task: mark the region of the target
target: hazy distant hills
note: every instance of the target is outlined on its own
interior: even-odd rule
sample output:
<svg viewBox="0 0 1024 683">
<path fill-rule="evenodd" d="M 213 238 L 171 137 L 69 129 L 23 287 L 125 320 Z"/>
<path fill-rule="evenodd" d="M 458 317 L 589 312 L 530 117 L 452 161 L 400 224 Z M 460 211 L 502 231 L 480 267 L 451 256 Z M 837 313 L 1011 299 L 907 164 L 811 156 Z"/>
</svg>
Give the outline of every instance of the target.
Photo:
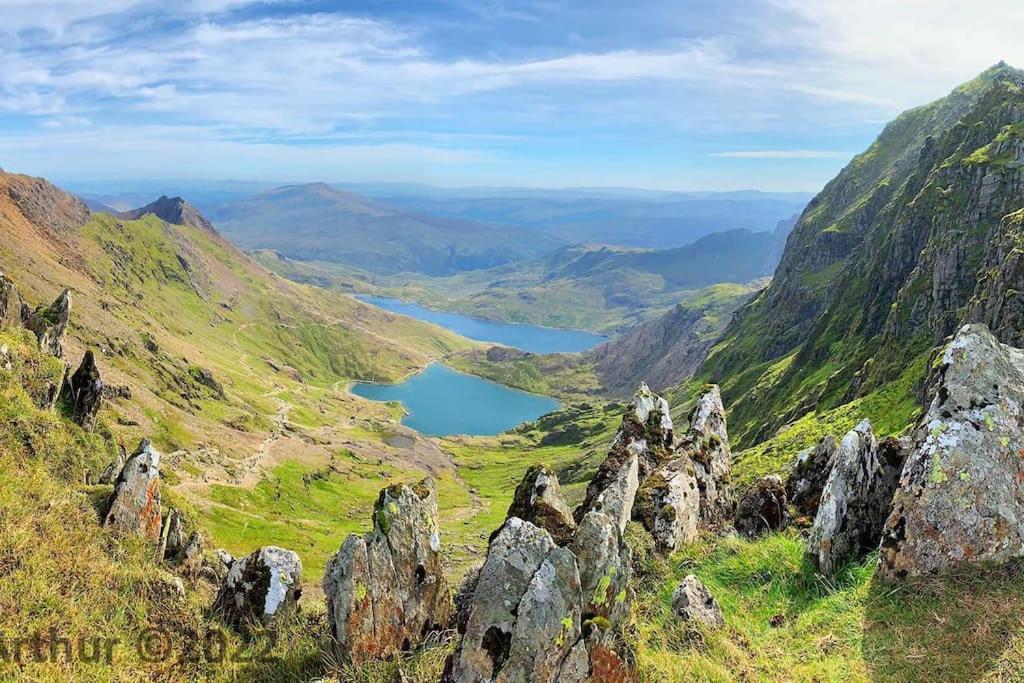
<svg viewBox="0 0 1024 683">
<path fill-rule="evenodd" d="M 393 206 L 453 218 L 504 223 L 535 230 L 571 243 L 593 242 L 660 249 L 679 247 L 711 233 L 739 229 L 758 231 L 772 230 L 778 222 L 800 213 L 810 198 L 807 193 L 767 193 L 755 191 L 719 192 L 663 192 L 620 189 L 538 190 L 506 188 L 451 190 L 402 185 L 370 185 L 351 185 L 358 191 Z"/>
<path fill-rule="evenodd" d="M 548 253 L 562 244 L 559 239 L 521 228 L 450 217 L 434 216 L 396 207 L 321 183 L 285 186 L 266 191 L 245 200 L 216 207 L 209 213 L 218 230 L 244 249 L 271 249 L 291 259 L 340 263 L 380 274 L 411 272 L 440 276 L 468 270 L 488 268 Z"/>
</svg>

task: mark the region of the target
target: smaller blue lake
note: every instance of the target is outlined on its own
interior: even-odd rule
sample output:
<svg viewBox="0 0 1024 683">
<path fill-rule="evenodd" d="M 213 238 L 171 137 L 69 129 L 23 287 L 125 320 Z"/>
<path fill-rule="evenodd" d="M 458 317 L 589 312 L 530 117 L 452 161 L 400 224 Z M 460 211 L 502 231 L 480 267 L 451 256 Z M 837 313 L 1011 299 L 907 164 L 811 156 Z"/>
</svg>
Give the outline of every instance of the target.
<svg viewBox="0 0 1024 683">
<path fill-rule="evenodd" d="M 434 363 L 421 372 L 397 384 L 356 383 L 351 390 L 354 394 L 374 401 L 400 401 L 409 414 L 401 420 L 403 424 L 424 434 L 434 436 L 464 434 L 477 436 L 499 434 L 523 422 L 532 420 L 559 407 L 559 402 L 552 398 L 524 392 Z"/>
<path fill-rule="evenodd" d="M 605 337 L 589 332 L 544 327 L 526 324 L 495 322 L 460 314 L 435 311 L 416 304 L 388 298 L 363 295 L 357 295 L 356 299 L 392 312 L 408 316 L 438 325 L 473 340 L 496 343 L 535 353 L 580 352 L 591 348 L 604 341 Z"/>
</svg>

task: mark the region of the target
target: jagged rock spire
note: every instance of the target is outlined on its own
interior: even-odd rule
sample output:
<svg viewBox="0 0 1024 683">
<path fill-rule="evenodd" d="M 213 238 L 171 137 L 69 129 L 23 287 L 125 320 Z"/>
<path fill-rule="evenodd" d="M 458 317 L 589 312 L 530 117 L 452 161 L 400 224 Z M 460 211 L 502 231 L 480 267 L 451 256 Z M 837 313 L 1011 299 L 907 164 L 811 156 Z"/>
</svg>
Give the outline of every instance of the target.
<svg viewBox="0 0 1024 683">
<path fill-rule="evenodd" d="M 848 562 L 863 556 L 877 546 L 883 523 L 889 511 L 905 455 L 897 440 L 886 441 L 882 447 L 876 439 L 870 421 L 864 420 L 844 437 L 838 448 L 833 467 L 824 489 L 808 542 L 808 557 L 821 574 L 831 575 Z"/>
<path fill-rule="evenodd" d="M 92 350 L 87 350 L 79 367 L 71 377 L 68 386 L 71 405 L 72 419 L 86 430 L 93 429 L 103 396 L 103 383 Z"/>
<path fill-rule="evenodd" d="M 70 290 L 65 289 L 59 297 L 49 307 L 39 307 L 32 311 L 26 313 L 27 307 L 23 306 L 23 325 L 35 334 L 41 350 L 46 352 L 58 358 L 64 358 L 64 343 L 66 331 L 70 316 L 71 302 Z"/>
<path fill-rule="evenodd" d="M 327 567 L 323 582 L 329 620 L 339 656 L 355 664 L 374 659 L 389 659 L 418 644 L 426 634 L 446 624 L 452 611 L 450 591 L 443 569 L 437 505 L 433 482 L 428 479 L 413 486 L 395 485 L 382 490 L 375 506 L 373 531 L 364 536 L 350 535 Z"/>
</svg>

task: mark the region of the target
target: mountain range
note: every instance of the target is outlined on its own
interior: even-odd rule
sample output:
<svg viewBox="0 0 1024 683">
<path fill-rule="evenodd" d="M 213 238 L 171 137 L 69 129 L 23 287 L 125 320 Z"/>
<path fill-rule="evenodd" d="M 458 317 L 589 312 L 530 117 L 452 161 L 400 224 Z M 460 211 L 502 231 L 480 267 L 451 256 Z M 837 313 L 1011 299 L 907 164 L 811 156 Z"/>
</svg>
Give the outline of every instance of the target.
<svg viewBox="0 0 1024 683">
<path fill-rule="evenodd" d="M 209 215 L 222 233 L 246 250 L 270 249 L 295 260 L 340 263 L 375 273 L 388 274 L 410 271 L 433 275 L 445 275 L 467 270 L 491 267 L 540 255 L 561 245 L 557 239 L 513 227 L 421 214 L 396 208 L 320 183 L 282 187 L 264 192 L 241 203 L 219 206 Z"/>
</svg>

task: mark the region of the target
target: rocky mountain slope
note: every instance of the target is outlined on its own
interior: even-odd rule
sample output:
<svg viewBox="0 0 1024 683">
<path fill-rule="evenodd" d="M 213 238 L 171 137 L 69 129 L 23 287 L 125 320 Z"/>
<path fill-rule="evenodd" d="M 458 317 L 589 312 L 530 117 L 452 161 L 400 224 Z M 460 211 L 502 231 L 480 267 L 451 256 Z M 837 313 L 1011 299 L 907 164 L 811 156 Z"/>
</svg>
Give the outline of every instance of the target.
<svg viewBox="0 0 1024 683">
<path fill-rule="evenodd" d="M 583 363 L 593 363 L 596 375 L 605 391 L 617 396 L 627 396 L 640 382 L 646 382 L 657 391 L 675 386 L 688 379 L 701 367 L 710 349 L 732 318 L 734 312 L 758 292 L 754 286 L 718 284 L 677 305 L 663 316 L 639 324 L 627 332 L 583 354 Z"/>
<path fill-rule="evenodd" d="M 400 209 L 319 183 L 286 186 L 261 193 L 245 201 L 216 207 L 210 217 L 225 235 L 246 250 L 271 249 L 287 257 L 301 261 L 323 261 L 351 266 L 375 273 L 390 274 L 408 271 L 430 275 L 447 275 L 466 270 L 492 267 L 512 261 L 534 257 L 552 250 L 561 244 L 557 239 L 513 227 L 419 214 Z"/>
<path fill-rule="evenodd" d="M 1024 74 L 1001 63 L 939 101 L 908 111 L 889 124 L 870 148 L 858 156 L 809 204 L 796 225 L 770 287 L 737 314 L 698 376 L 721 382 L 741 444 L 750 445 L 771 436 L 780 427 L 810 413 L 818 413 L 871 396 L 902 376 L 910 391 L 886 412 L 906 412 L 912 404 L 912 384 L 923 377 L 930 350 L 965 320 L 984 319 L 1010 341 L 1016 312 L 1013 266 L 1002 265 L 1018 238 L 1016 213 L 1024 204 L 1021 178 L 1024 107 Z"/>
</svg>

